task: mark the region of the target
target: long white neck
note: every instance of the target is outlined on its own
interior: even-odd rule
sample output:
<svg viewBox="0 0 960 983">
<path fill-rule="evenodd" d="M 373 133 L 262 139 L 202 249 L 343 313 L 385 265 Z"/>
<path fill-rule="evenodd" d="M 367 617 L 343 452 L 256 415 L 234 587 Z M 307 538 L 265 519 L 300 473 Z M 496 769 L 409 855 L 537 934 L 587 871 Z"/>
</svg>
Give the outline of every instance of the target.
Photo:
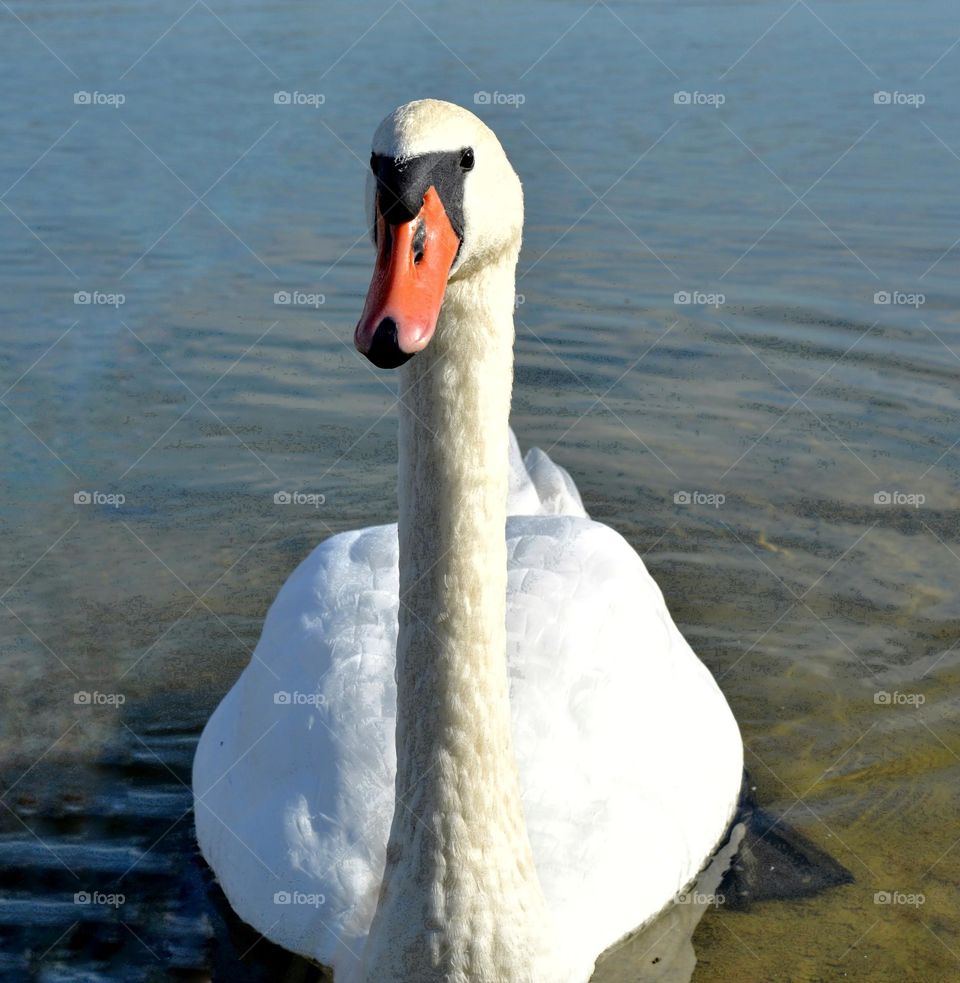
<svg viewBox="0 0 960 983">
<path fill-rule="evenodd" d="M 561 978 L 552 966 L 555 948 L 526 830 L 512 745 L 505 649 L 506 563 L 505 531 L 508 467 L 508 419 L 512 384 L 514 254 L 468 278 L 449 283 L 435 338 L 402 369 L 399 438 L 399 495 L 400 604 L 397 655 L 397 796 L 381 893 L 363 959 L 363 979 L 372 983 L 461 983 L 550 983 Z"/>
</svg>

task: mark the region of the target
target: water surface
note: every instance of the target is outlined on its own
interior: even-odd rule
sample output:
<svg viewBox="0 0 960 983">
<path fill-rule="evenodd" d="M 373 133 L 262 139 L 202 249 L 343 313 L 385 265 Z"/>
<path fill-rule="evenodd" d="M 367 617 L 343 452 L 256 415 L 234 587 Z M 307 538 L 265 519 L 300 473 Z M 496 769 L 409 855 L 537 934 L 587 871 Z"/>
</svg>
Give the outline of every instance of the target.
<svg viewBox="0 0 960 983">
<path fill-rule="evenodd" d="M 275 979 L 284 957 L 232 919 L 193 847 L 188 770 L 201 725 L 248 661 L 269 602 L 300 558 L 331 532 L 395 518 L 395 376 L 370 371 L 350 346 L 372 261 L 361 215 L 371 130 L 394 104 L 429 94 L 472 106 L 495 128 L 525 185 L 527 221 L 520 266 L 513 424 L 523 446 L 541 445 L 574 475 L 590 513 L 621 531 L 646 559 L 682 629 L 718 679 L 738 718 L 759 799 L 832 853 L 856 875 L 855 884 L 813 899 L 733 912 L 710 908 L 696 928 L 694 980 L 944 980 L 958 974 L 958 602 L 957 278 L 960 27 L 947 3 L 509 3 L 462 8 L 431 2 L 308 5 L 279 2 L 87 4 L 15 2 L 0 9 L 0 315 L 0 445 L 8 467 L 1 507 L 0 968 L 7 979 Z M 611 979 L 656 979 L 646 943 L 624 951 Z M 322 508 L 275 505 L 275 493 L 296 490 L 325 495 Z M 277 291 L 324 295 L 315 305 L 275 303 Z M 75 302 L 91 293 L 123 295 L 123 304 Z M 311 101 L 275 102 L 278 91 L 324 96 Z M 116 902 L 75 903 L 84 891 Z"/>
</svg>

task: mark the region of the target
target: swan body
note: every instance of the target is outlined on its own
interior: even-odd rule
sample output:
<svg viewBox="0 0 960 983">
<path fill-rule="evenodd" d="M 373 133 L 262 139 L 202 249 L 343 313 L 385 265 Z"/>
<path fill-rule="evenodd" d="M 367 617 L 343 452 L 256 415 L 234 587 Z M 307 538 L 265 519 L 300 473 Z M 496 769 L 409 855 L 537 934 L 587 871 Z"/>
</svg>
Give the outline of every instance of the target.
<svg viewBox="0 0 960 983">
<path fill-rule="evenodd" d="M 507 422 L 512 380 L 513 279 L 522 221 L 521 189 L 495 137 L 470 113 L 445 103 L 426 101 L 402 107 L 382 124 L 374 140 L 374 159 L 430 161 L 429 192 L 416 194 L 408 232 L 417 236 L 416 222 L 460 224 L 456 259 L 443 261 L 446 282 L 435 328 L 407 321 L 386 272 L 357 329 L 358 347 L 384 361 L 401 359 L 399 523 L 340 533 L 318 546 L 288 579 L 269 612 L 253 660 L 209 720 L 197 749 L 193 779 L 198 842 L 237 914 L 278 944 L 334 968 L 336 983 L 584 983 L 601 952 L 660 912 L 698 873 L 723 838 L 737 805 L 742 769 L 740 733 L 720 690 L 673 623 L 661 593 L 636 553 L 617 532 L 588 518 L 570 476 L 536 448 L 523 459 Z M 384 197 L 393 186 L 379 173 L 368 203 L 384 269 L 405 246 L 400 223 L 385 246 Z M 464 173 L 461 202 L 440 168 L 451 149 Z M 441 254 L 444 240 L 427 231 L 426 256 Z"/>
</svg>

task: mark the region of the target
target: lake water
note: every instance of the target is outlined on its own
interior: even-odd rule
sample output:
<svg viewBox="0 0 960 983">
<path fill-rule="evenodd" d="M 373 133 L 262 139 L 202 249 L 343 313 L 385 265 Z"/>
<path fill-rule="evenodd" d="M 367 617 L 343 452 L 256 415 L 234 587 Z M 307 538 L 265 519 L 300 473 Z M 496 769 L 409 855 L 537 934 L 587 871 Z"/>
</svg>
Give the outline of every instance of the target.
<svg viewBox="0 0 960 983">
<path fill-rule="evenodd" d="M 7 479 L 0 504 L 0 779 L 0 975 L 10 980 L 294 979 L 303 970 L 232 918 L 193 846 L 188 769 L 202 724 L 248 660 L 270 600 L 299 559 L 331 532 L 395 518 L 395 375 L 368 371 L 350 344 L 373 260 L 363 229 L 362 190 L 372 128 L 396 104 L 428 94 L 474 107 L 497 132 L 525 185 L 527 221 L 520 266 L 513 424 L 522 446 L 541 445 L 574 475 L 590 514 L 620 530 L 647 560 L 679 625 L 719 680 L 739 720 L 758 798 L 847 865 L 856 882 L 813 899 L 707 912 L 694 933 L 695 980 L 939 981 L 958 976 L 960 598 L 958 594 L 958 306 L 960 25 L 947 2 L 499 3 L 462 9 L 435 2 L 312 4 L 157 0 L 150 4 L 11 1 L 0 5 L 0 391 L 0 443 Z M 608 979 L 654 979 L 646 947 L 637 944 Z M 280 490 L 323 494 L 322 507 L 274 504 Z"/>
</svg>

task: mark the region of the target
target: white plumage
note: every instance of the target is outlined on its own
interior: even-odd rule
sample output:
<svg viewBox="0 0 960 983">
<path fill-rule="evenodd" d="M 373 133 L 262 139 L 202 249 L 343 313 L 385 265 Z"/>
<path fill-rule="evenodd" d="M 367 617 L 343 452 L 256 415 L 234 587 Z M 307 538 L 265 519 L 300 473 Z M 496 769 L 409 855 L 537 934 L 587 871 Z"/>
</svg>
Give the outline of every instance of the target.
<svg viewBox="0 0 960 983">
<path fill-rule="evenodd" d="M 735 809 L 742 765 L 738 728 L 717 685 L 674 625 L 659 590 L 638 556 L 618 533 L 587 518 L 570 477 L 536 447 L 526 455 L 536 481 L 513 452 L 508 543 L 507 657 L 514 740 L 528 829 L 539 877 L 575 980 L 586 980 L 601 951 L 660 911 L 711 856 Z M 347 974 L 355 967 L 374 910 L 394 803 L 396 690 L 393 676 L 398 612 L 397 526 L 392 524 L 338 534 L 318 546 L 289 578 L 271 608 L 253 660 L 206 726 L 193 771 L 200 844 L 238 915 L 275 942 Z M 324 895 L 323 905 L 274 903 L 277 892 Z M 274 693 L 289 694 L 291 703 L 274 703 Z"/>
<path fill-rule="evenodd" d="M 725 834 L 737 804 L 743 764 L 739 731 L 721 692 L 674 625 L 660 592 L 636 553 L 617 532 L 588 518 L 571 477 L 535 447 L 523 460 L 507 424 L 512 376 L 514 274 L 522 224 L 521 187 L 495 136 L 470 113 L 445 103 L 425 101 L 401 107 L 378 128 L 374 151 L 410 158 L 440 149 L 476 151 L 463 184 L 464 239 L 451 267 L 433 340 L 401 369 L 399 525 L 380 526 L 335 535 L 316 548 L 290 577 L 270 609 L 254 658 L 208 722 L 193 767 L 198 842 L 236 912 L 259 931 L 284 947 L 334 967 L 337 983 L 585 983 L 602 951 L 661 911 L 698 873 Z M 376 194 L 367 198 L 376 221 Z"/>
</svg>

